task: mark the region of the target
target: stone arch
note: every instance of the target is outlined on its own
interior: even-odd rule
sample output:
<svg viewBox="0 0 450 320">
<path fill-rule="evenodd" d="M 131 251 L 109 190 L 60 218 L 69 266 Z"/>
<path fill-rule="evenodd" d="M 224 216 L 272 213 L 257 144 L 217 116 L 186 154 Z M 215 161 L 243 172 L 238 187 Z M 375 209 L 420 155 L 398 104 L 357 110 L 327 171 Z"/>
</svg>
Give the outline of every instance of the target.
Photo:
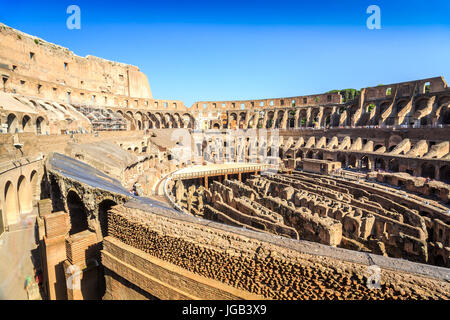
<svg viewBox="0 0 450 320">
<path fill-rule="evenodd" d="M 401 136 L 397 135 L 394 135 L 389 138 L 388 148 L 387 146 L 387 152 L 391 152 L 398 144 L 402 142 L 403 138 Z"/>
<path fill-rule="evenodd" d="M 369 168 L 369 159 L 367 155 L 363 155 L 365 156 L 362 156 L 360 160 L 361 160 L 361 169 L 363 170 L 367 170 L 368 172 Z"/>
<path fill-rule="evenodd" d="M 21 125 L 23 132 L 34 132 L 34 127 L 33 129 L 32 124 L 31 117 L 28 115 L 23 115 L 21 123 Z"/>
<path fill-rule="evenodd" d="M 239 128 L 244 128 L 245 122 L 245 121 L 247 114 L 245 112 L 241 112 L 240 114 L 239 112 L 239 124 L 238 122 Z"/>
<path fill-rule="evenodd" d="M 308 125 L 307 120 L 307 110 L 303 108 L 299 112 L 299 116 L 297 126 L 300 127 L 306 127 Z"/>
<path fill-rule="evenodd" d="M 346 167 L 347 165 L 346 157 L 345 154 L 341 153 L 338 153 L 337 157 L 337 161 L 340 162 L 342 167 Z"/>
<path fill-rule="evenodd" d="M 178 128 L 184 128 L 184 124 L 179 113 L 174 113 L 173 116 L 174 120 L 177 125 Z"/>
<path fill-rule="evenodd" d="M 380 114 L 382 114 L 390 107 L 391 103 L 391 101 L 387 101 L 380 104 L 380 106 L 379 111 L 380 109 Z"/>
<path fill-rule="evenodd" d="M 45 125 L 45 119 L 43 117 L 39 116 L 36 120 L 36 133 L 39 134 L 43 134 L 46 128 Z"/>
<path fill-rule="evenodd" d="M 280 128 L 282 124 L 282 121 L 284 116 L 284 112 L 283 110 L 279 110 L 277 114 L 277 116 L 275 124 L 275 128 Z"/>
<path fill-rule="evenodd" d="M 18 180 L 17 187 L 17 191 L 19 207 L 19 212 L 22 214 L 30 213 L 31 212 L 33 208 L 32 203 L 32 193 L 31 189 L 30 184 L 26 178 L 24 177 L 26 176 L 21 175 Z"/>
<path fill-rule="evenodd" d="M 8 127 L 7 132 L 10 133 L 15 133 L 19 131 L 19 123 L 18 118 L 14 113 L 10 113 L 7 117 L 7 125 Z"/>
<path fill-rule="evenodd" d="M 88 229 L 88 211 L 85 206 L 79 195 L 74 191 L 70 190 L 67 195 L 66 202 L 67 200 L 67 206 L 69 213 L 70 218 L 71 226 L 69 233 L 70 235 L 81 232 Z"/>
<path fill-rule="evenodd" d="M 447 106 L 443 106 L 440 114 L 439 123 L 446 125 L 449 125 L 450 123 L 450 107 L 448 104 Z"/>
<path fill-rule="evenodd" d="M 348 166 L 354 168 L 357 166 L 357 159 L 355 155 L 352 154 L 348 156 Z"/>
<path fill-rule="evenodd" d="M 384 147 L 384 145 L 382 144 L 379 144 L 375 145 L 373 149 L 375 153 L 376 152 L 378 151 L 376 150 L 380 150 L 379 149 Z"/>
<path fill-rule="evenodd" d="M 184 127 L 187 128 L 192 128 L 194 127 L 194 123 L 193 119 L 191 115 L 187 113 L 183 114 Z"/>
<path fill-rule="evenodd" d="M 380 169 L 384 170 L 386 169 L 385 162 L 383 158 L 376 158 L 375 161 L 375 169 Z"/>
<path fill-rule="evenodd" d="M 60 211 L 64 211 L 65 209 L 63 196 L 59 185 L 54 175 L 50 174 L 50 193 L 52 201 L 53 210 L 56 212 Z"/>
<path fill-rule="evenodd" d="M 434 179 L 435 177 L 435 166 L 429 163 L 423 163 L 421 166 L 421 176 L 427 178 Z"/>
<path fill-rule="evenodd" d="M 388 165 L 388 169 L 393 172 L 398 172 L 399 170 L 399 163 L 398 159 L 390 159 Z"/>
<path fill-rule="evenodd" d="M 444 165 L 440 167 L 439 172 L 439 179 L 444 182 L 448 184 L 450 184 L 450 165 Z"/>
<path fill-rule="evenodd" d="M 11 181 L 7 181 L 5 185 L 4 192 L 4 198 L 5 214 L 7 225 L 11 225 L 16 223 L 19 222 L 19 209 L 17 199 L 17 193 L 16 189 Z"/>
<path fill-rule="evenodd" d="M 114 201 L 110 199 L 105 199 L 99 204 L 98 209 L 98 216 L 102 237 L 104 237 L 108 235 L 108 211 L 114 206 L 118 204 Z"/>
<path fill-rule="evenodd" d="M 274 119 L 274 111 L 269 111 L 267 114 L 267 116 L 266 129 L 270 129 L 272 127 Z"/>
</svg>

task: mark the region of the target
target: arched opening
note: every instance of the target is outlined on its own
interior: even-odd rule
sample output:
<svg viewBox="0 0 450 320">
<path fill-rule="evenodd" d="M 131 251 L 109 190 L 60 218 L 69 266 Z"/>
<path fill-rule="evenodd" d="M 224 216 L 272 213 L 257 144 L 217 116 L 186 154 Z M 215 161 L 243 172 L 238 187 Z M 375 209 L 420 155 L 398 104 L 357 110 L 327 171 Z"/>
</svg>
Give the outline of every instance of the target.
<svg viewBox="0 0 450 320">
<path fill-rule="evenodd" d="M 378 157 L 375 161 L 375 169 L 380 169 L 385 170 L 385 163 L 383 159 L 379 158 Z"/>
<path fill-rule="evenodd" d="M 103 237 L 106 237 L 108 234 L 108 211 L 114 206 L 118 204 L 115 201 L 108 199 L 102 201 L 99 205 L 98 214 L 101 232 Z"/>
<path fill-rule="evenodd" d="M 442 116 L 441 114 L 440 122 L 445 125 L 446 125 L 450 124 L 450 107 L 448 106 L 443 108 L 441 112 Z"/>
<path fill-rule="evenodd" d="M 33 132 L 33 130 L 31 126 L 31 120 L 30 116 L 26 115 L 24 115 L 22 119 L 22 130 L 25 132 Z"/>
<path fill-rule="evenodd" d="M 75 234 L 88 229 L 88 213 L 86 208 L 84 204 L 76 192 L 70 190 L 67 196 L 67 205 L 69 212 L 70 220 L 71 224 L 71 228 L 69 232 L 70 235 Z"/>
<path fill-rule="evenodd" d="M 384 145 L 380 144 L 376 144 L 378 145 L 375 145 L 374 149 L 373 147 L 374 152 L 380 152 L 380 149 L 384 147 Z"/>
<path fill-rule="evenodd" d="M 339 161 L 340 162 L 342 167 L 346 167 L 347 163 L 346 165 L 346 158 L 344 154 L 340 153 L 337 156 L 337 161 Z"/>
<path fill-rule="evenodd" d="M 440 178 L 440 180 L 448 184 L 450 184 L 450 165 L 445 165 L 441 167 L 440 168 L 439 172 Z"/>
<path fill-rule="evenodd" d="M 363 156 L 361 159 L 361 169 L 365 171 L 368 171 L 369 169 L 369 158 L 367 156 Z"/>
<path fill-rule="evenodd" d="M 43 129 L 44 118 L 42 117 L 38 117 L 36 121 L 36 130 L 37 134 L 42 134 L 43 132 L 44 127 Z"/>
<path fill-rule="evenodd" d="M 392 145 L 388 148 L 388 152 L 390 152 L 394 150 L 397 145 Z"/>
<path fill-rule="evenodd" d="M 19 122 L 15 114 L 9 114 L 7 118 L 7 122 L 8 130 L 7 128 L 8 133 L 15 133 L 19 131 Z"/>
<path fill-rule="evenodd" d="M 22 214 L 30 213 L 32 210 L 32 194 L 30 185 L 27 179 L 22 175 L 19 178 L 17 186 L 18 199 L 20 212 Z"/>
<path fill-rule="evenodd" d="M 348 158 L 348 166 L 352 168 L 355 168 L 357 166 L 357 162 L 356 157 L 355 155 L 350 155 Z"/>
<path fill-rule="evenodd" d="M 396 159 L 391 159 L 389 162 L 389 170 L 393 172 L 398 172 L 399 170 L 399 161 Z"/>
<path fill-rule="evenodd" d="M 423 163 L 421 167 L 421 176 L 427 178 L 434 179 L 435 177 L 435 167 L 432 165 L 427 163 Z"/>
<path fill-rule="evenodd" d="M 4 198 L 5 212 L 6 220 L 8 225 L 16 224 L 19 220 L 19 215 L 16 190 L 13 185 L 10 181 L 8 181 L 5 186 L 4 193 Z"/>
</svg>

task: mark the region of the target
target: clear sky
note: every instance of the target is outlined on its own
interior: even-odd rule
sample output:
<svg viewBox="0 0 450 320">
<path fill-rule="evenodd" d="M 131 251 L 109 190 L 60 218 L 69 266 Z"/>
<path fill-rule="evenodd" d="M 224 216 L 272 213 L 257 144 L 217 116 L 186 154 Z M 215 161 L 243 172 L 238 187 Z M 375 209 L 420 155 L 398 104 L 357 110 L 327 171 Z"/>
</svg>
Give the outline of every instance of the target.
<svg viewBox="0 0 450 320">
<path fill-rule="evenodd" d="M 154 98 L 183 100 L 187 106 L 198 100 L 227 100 L 271 98 L 321 93 L 334 89 L 357 88 L 443 75 L 450 82 L 450 0 L 377 1 L 373 0 L 289 1 L 282 0 L 237 1 L 233 0 L 185 1 L 164 0 L 156 1 L 45 1 L 0 0 L 0 22 L 65 47 L 80 56 L 91 55 L 138 66 L 148 77 Z M 66 28 L 67 6 L 77 4 L 81 10 L 81 30 L 70 30 Z M 381 30 L 370 30 L 366 27 L 367 7 L 374 4 L 381 8 Z"/>
</svg>

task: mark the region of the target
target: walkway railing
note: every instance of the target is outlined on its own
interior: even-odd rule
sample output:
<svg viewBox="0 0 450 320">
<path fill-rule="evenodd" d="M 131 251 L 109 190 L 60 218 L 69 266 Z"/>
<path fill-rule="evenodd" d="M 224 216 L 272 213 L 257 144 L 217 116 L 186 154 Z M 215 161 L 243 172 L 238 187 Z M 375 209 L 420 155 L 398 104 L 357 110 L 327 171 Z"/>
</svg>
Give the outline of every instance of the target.
<svg viewBox="0 0 450 320">
<path fill-rule="evenodd" d="M 228 174 L 234 174 L 251 172 L 256 171 L 264 171 L 271 166 L 267 164 L 261 165 L 250 165 L 247 167 L 236 168 L 220 169 L 215 169 L 204 171 L 193 172 L 185 173 L 173 173 L 171 177 L 178 179 L 189 179 L 207 176 L 223 175 Z"/>
</svg>

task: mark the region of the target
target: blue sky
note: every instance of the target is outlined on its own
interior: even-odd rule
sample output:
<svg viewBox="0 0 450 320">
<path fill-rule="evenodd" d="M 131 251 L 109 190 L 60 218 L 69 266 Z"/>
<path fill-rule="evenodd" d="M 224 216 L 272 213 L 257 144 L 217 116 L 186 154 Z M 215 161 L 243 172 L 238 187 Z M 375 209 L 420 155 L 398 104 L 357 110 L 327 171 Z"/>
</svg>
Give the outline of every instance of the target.
<svg viewBox="0 0 450 320">
<path fill-rule="evenodd" d="M 271 98 L 321 93 L 334 89 L 358 88 L 442 75 L 450 80 L 450 1 L 415 1 L 336 0 L 332 1 L 237 1 L 233 0 L 185 1 L 162 0 L 158 1 L 20 1 L 0 0 L 0 22 L 68 48 L 80 56 L 93 55 L 138 66 L 148 76 L 154 98 L 183 100 L 188 107 L 195 101 Z M 81 30 L 66 29 L 67 8 L 72 3 L 81 8 Z M 381 8 L 381 30 L 370 30 L 366 27 L 367 7 L 374 4 Z"/>
</svg>

